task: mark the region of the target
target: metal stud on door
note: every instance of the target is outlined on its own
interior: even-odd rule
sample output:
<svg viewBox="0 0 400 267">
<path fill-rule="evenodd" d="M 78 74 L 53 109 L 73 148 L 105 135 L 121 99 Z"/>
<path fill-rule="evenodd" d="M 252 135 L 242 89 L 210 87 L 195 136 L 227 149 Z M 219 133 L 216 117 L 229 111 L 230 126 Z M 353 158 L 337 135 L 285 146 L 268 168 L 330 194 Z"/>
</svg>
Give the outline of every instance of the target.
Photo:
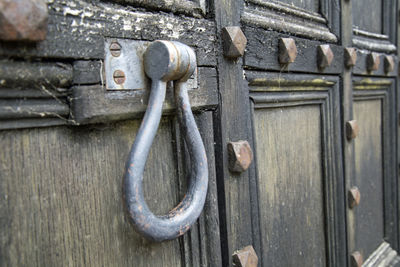
<svg viewBox="0 0 400 267">
<path fill-rule="evenodd" d="M 192 113 L 186 86 L 186 82 L 196 68 L 196 59 L 193 49 L 179 42 L 163 41 L 155 41 L 148 47 L 144 56 L 145 73 L 151 80 L 151 91 L 148 106 L 127 161 L 124 183 L 124 194 L 127 207 L 135 229 L 145 237 L 154 241 L 170 240 L 183 235 L 198 218 L 203 208 L 206 196 L 208 184 L 208 170 L 207 159 L 203 143 Z M 142 189 L 143 173 L 147 157 L 158 128 L 162 113 L 162 108 L 166 93 L 166 85 L 168 81 L 175 81 L 175 96 L 179 121 L 189 153 L 192 172 L 188 186 L 188 191 L 181 203 L 164 216 L 157 216 L 152 213 L 145 202 Z"/>
</svg>

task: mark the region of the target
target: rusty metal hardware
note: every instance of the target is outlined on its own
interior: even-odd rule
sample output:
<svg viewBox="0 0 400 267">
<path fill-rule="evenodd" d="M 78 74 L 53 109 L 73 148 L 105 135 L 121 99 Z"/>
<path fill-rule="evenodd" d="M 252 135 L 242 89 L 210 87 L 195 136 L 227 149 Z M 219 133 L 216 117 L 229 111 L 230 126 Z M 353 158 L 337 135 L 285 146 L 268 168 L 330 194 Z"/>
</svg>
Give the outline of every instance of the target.
<svg viewBox="0 0 400 267">
<path fill-rule="evenodd" d="M 294 38 L 280 38 L 279 43 L 279 62 L 282 64 L 287 64 L 292 63 L 294 62 L 296 58 L 298 53 Z"/>
<path fill-rule="evenodd" d="M 356 138 L 358 136 L 359 130 L 358 124 L 356 120 L 346 121 L 346 136 L 348 140 L 350 140 Z"/>
<path fill-rule="evenodd" d="M 378 53 L 372 52 L 367 55 L 367 70 L 369 71 L 373 71 L 378 70 L 380 63 L 380 57 Z"/>
<path fill-rule="evenodd" d="M 257 267 L 258 263 L 258 258 L 256 253 L 254 249 L 251 245 L 249 245 L 240 250 L 234 252 L 232 256 L 233 262 L 233 266 L 238 267 Z"/>
<path fill-rule="evenodd" d="M 330 47 L 330 45 L 326 44 L 324 45 L 319 45 L 317 49 L 317 55 L 318 67 L 321 69 L 323 69 L 329 66 L 332 62 L 333 61 L 334 55 Z"/>
<path fill-rule="evenodd" d="M 111 43 L 109 48 L 112 56 L 117 57 L 119 57 L 121 54 L 121 45 L 117 42 L 115 41 Z"/>
<path fill-rule="evenodd" d="M 350 189 L 349 188 L 348 195 L 348 203 L 350 208 L 354 208 L 355 206 L 359 205 L 361 199 L 361 195 L 359 190 L 357 186 L 356 188 L 355 186 Z"/>
<path fill-rule="evenodd" d="M 146 74 L 151 80 L 151 90 L 147 109 L 128 158 L 124 182 L 124 195 L 128 211 L 132 222 L 136 230 L 148 239 L 155 241 L 161 241 L 173 239 L 184 234 L 197 219 L 202 211 L 207 193 L 208 181 L 208 168 L 206 154 L 203 143 L 192 113 L 187 91 L 186 82 L 196 68 L 196 57 L 193 50 L 182 43 L 169 41 L 154 41 L 147 49 L 144 55 L 144 65 Z M 162 113 L 162 108 L 166 93 L 166 85 L 168 81 L 175 81 L 175 98 L 177 106 L 178 118 L 189 153 L 192 173 L 189 180 L 188 191 L 180 204 L 164 216 L 156 216 L 150 210 L 145 201 L 142 188 L 143 174 L 147 157 L 158 128 Z"/>
<path fill-rule="evenodd" d="M 113 78 L 116 84 L 122 84 L 125 82 L 126 76 L 125 78 L 125 74 L 124 72 L 120 70 L 115 70 L 113 74 Z"/>
<path fill-rule="evenodd" d="M 350 47 L 346 47 L 344 50 L 344 56 L 345 66 L 349 68 L 355 66 L 357 59 L 357 50 L 354 48 Z"/>
<path fill-rule="evenodd" d="M 224 52 L 224 56 L 228 58 L 236 58 L 240 57 L 244 55 L 245 48 L 247 43 L 247 39 L 241 29 L 237 26 L 232 26 L 234 27 L 224 27 L 222 30 L 222 36 Z"/>
<path fill-rule="evenodd" d="M 384 69 L 385 73 L 389 73 L 393 71 L 394 69 L 394 63 L 395 65 L 394 61 L 393 56 L 385 55 L 384 60 Z"/>
<path fill-rule="evenodd" d="M 233 142 L 229 142 L 228 145 L 228 154 L 229 166 L 229 170 L 233 172 L 239 172 L 237 173 L 243 172 L 248 169 L 253 159 L 253 153 L 249 143 L 246 141 L 239 140 L 241 141 Z"/>
<path fill-rule="evenodd" d="M 47 28 L 48 12 L 46 2 L 43 0 L 2 0 L 0 3 L 0 39 L 10 41 L 41 41 L 46 38 Z"/>
<path fill-rule="evenodd" d="M 350 257 L 351 262 L 350 263 L 351 267 L 361 267 L 363 263 L 363 258 L 362 254 L 358 251 L 356 251 L 352 253 Z"/>
</svg>

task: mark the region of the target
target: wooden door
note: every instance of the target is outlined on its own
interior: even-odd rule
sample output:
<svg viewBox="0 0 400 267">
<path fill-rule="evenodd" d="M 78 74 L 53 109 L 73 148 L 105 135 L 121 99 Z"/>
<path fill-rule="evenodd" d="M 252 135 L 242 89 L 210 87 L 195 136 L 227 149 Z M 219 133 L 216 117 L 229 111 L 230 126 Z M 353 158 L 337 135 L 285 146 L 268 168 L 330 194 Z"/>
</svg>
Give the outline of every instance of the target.
<svg viewBox="0 0 400 267">
<path fill-rule="evenodd" d="M 31 0 L 20 0 L 20 8 L 8 10 L 0 0 L 0 56 L 0 266 L 241 266 L 254 267 L 240 262 L 242 248 L 253 246 L 259 266 L 361 266 L 375 266 L 381 262 L 393 265 L 400 261 L 396 251 L 399 246 L 398 146 L 397 39 L 397 1 L 333 0 L 218 0 L 140 1 L 136 0 L 90 1 L 85 0 L 47 1 L 44 11 Z M 190 81 L 189 96 L 208 159 L 209 183 L 206 202 L 201 216 L 186 234 L 174 240 L 159 243 L 148 241 L 134 230 L 124 209 L 123 179 L 127 157 L 146 108 L 150 89 L 142 69 L 142 50 L 153 40 L 172 40 L 184 43 L 195 50 L 198 66 Z M 151 210 L 158 215 L 165 214 L 179 203 L 186 193 L 188 167 L 187 152 L 177 120 L 172 90 L 169 86 L 163 110 L 163 117 L 148 159 L 144 175 L 144 196 Z M 121 63 L 126 79 L 139 78 L 133 86 L 113 87 L 108 61 L 111 43 L 119 43 L 118 58 L 123 60 L 134 51 L 138 59 L 133 68 Z M 253 157 L 250 167 L 233 168 L 235 157 L 232 145 L 246 140 L 253 151 L 244 150 L 244 156 Z M 40 14 L 41 21 L 29 22 L 33 29 L 3 27 L 10 19 L 3 14 L 15 14 L 18 22 L 31 13 Z M 41 39 L 47 15 L 46 35 Z"/>
</svg>

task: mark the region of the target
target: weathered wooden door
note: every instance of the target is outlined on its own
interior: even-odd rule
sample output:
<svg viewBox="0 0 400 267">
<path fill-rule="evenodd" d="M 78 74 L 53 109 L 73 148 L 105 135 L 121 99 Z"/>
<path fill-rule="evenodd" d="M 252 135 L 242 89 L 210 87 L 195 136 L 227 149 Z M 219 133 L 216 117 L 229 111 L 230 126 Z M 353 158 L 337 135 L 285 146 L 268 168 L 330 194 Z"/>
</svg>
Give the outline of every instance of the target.
<svg viewBox="0 0 400 267">
<path fill-rule="evenodd" d="M 399 246 L 398 124 L 397 61 L 397 1 L 359 0 L 213 0 L 163 0 L 67 1 L 0 0 L 0 266 L 254 266 L 256 253 L 259 266 L 361 266 L 362 261 L 370 267 L 382 262 L 393 265 L 400 260 L 395 253 Z M 123 180 L 127 157 L 147 106 L 151 84 L 143 72 L 143 51 L 154 40 L 173 40 L 189 45 L 196 53 L 197 67 L 189 82 L 189 98 L 208 158 L 209 183 L 207 197 L 202 214 L 187 233 L 176 239 L 159 243 L 149 241 L 134 230 L 124 209 Z M 163 215 L 176 206 L 186 194 L 188 176 L 191 172 L 187 150 L 176 114 L 174 94 L 170 83 L 163 109 L 163 117 L 148 158 L 144 175 L 144 196 L 151 210 L 158 215 Z"/>
</svg>

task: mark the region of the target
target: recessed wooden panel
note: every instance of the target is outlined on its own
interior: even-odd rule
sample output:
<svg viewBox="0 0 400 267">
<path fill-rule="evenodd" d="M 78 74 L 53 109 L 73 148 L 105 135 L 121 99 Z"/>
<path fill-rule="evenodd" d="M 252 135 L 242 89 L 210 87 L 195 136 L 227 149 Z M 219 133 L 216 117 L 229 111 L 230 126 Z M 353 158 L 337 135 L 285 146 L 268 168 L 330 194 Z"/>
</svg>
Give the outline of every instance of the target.
<svg viewBox="0 0 400 267">
<path fill-rule="evenodd" d="M 259 195 L 259 202 L 261 237 L 263 252 L 264 266 L 326 266 L 326 239 L 325 232 L 322 159 L 322 149 L 321 110 L 320 105 L 308 105 L 304 106 L 286 107 L 266 109 L 256 109 L 254 115 L 254 127 L 256 143 L 257 168 Z"/>
<path fill-rule="evenodd" d="M 384 200 L 383 189 L 384 179 L 383 175 L 382 140 L 382 102 L 379 98 L 375 100 L 371 100 L 355 101 L 353 105 L 354 113 L 354 117 L 357 121 L 359 126 L 359 136 L 354 140 L 355 150 L 355 176 L 352 184 L 358 187 L 361 193 L 361 200 L 360 205 L 354 208 L 355 214 L 355 245 L 356 249 L 362 252 L 365 259 L 369 255 L 382 243 L 384 235 Z"/>
<path fill-rule="evenodd" d="M 134 231 L 123 209 L 122 190 L 122 182 L 127 155 L 141 121 L 131 121 L 98 128 L 71 128 L 63 127 L 5 131 L 0 132 L 0 230 L 0 250 L 1 266 L 141 266 L 182 266 L 182 250 L 178 240 L 161 243 L 149 243 Z M 151 150 L 144 177 L 144 192 L 150 208 L 157 214 L 164 214 L 179 202 L 178 183 L 171 122 L 163 121 Z"/>
<path fill-rule="evenodd" d="M 353 20 L 354 26 L 359 29 L 375 33 L 382 33 L 382 23 L 383 5 L 382 0 L 352 0 Z"/>
<path fill-rule="evenodd" d="M 306 10 L 315 12 L 319 12 L 319 0 L 281 0 L 278 2 L 283 2 Z"/>
</svg>

